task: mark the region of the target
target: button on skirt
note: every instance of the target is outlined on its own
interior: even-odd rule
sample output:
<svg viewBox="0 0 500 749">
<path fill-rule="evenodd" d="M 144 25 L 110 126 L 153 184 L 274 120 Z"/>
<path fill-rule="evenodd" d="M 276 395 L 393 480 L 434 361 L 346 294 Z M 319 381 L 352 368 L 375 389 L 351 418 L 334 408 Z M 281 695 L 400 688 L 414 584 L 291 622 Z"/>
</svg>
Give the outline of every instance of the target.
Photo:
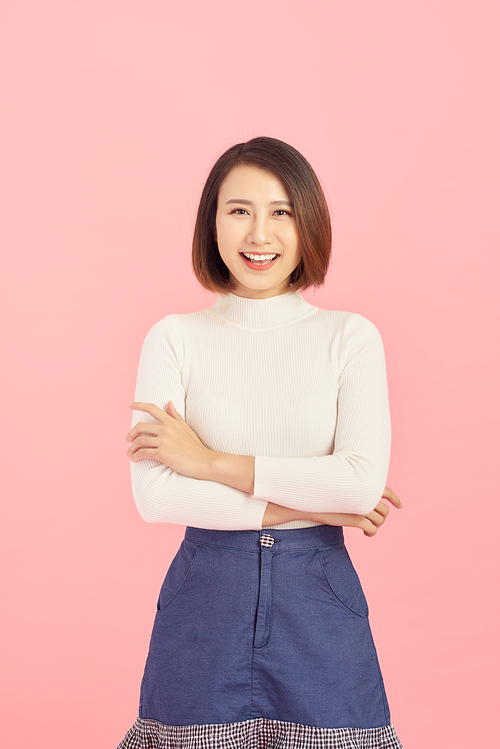
<svg viewBox="0 0 500 749">
<path fill-rule="evenodd" d="M 344 545 L 342 528 L 319 526 L 295 530 L 223 531 L 187 528 L 185 538 L 169 569 L 160 592 L 148 658 L 141 687 L 139 717 L 118 749 L 252 748 L 278 747 L 324 749 L 376 749 L 401 747 L 392 726 L 384 686 L 369 625 L 367 604 L 357 575 Z"/>
</svg>

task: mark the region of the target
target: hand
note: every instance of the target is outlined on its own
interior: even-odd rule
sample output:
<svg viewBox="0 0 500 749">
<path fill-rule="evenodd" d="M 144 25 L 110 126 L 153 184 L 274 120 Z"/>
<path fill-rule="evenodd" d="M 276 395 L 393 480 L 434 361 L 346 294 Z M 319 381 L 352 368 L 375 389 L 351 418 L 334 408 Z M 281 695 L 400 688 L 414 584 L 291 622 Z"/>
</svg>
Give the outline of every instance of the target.
<svg viewBox="0 0 500 749">
<path fill-rule="evenodd" d="M 272 503 L 268 503 L 262 523 L 263 527 L 277 525 L 294 520 L 311 520 L 321 523 L 334 526 L 357 527 L 361 529 L 366 536 L 373 537 L 385 521 L 389 513 L 389 508 L 384 502 L 380 501 L 372 512 L 365 516 L 345 513 L 310 513 L 302 511 L 295 511 Z M 382 497 L 398 508 L 402 508 L 402 504 L 398 497 L 390 488 L 385 487 Z"/>
<path fill-rule="evenodd" d="M 357 527 L 361 529 L 366 536 L 373 537 L 386 520 L 389 513 L 389 508 L 384 502 L 380 501 L 371 513 L 364 516 L 360 515 L 348 514 L 342 515 L 326 513 L 321 515 L 322 519 L 318 522 L 334 525 L 342 525 L 348 527 Z M 393 491 L 389 487 L 385 487 L 382 498 L 388 500 L 394 506 L 400 510 L 403 506 L 401 501 Z M 338 523 L 339 518 L 344 518 L 346 522 Z"/>
<path fill-rule="evenodd" d="M 157 424 L 139 422 L 135 425 L 126 436 L 125 440 L 131 443 L 126 453 L 133 462 L 144 459 L 152 459 L 160 462 L 177 472 L 192 478 L 204 478 L 207 463 L 213 452 L 205 447 L 197 435 L 175 409 L 173 403 L 169 400 L 166 412 L 154 404 L 138 402 L 130 404 L 131 409 L 147 413 L 157 420 Z"/>
</svg>

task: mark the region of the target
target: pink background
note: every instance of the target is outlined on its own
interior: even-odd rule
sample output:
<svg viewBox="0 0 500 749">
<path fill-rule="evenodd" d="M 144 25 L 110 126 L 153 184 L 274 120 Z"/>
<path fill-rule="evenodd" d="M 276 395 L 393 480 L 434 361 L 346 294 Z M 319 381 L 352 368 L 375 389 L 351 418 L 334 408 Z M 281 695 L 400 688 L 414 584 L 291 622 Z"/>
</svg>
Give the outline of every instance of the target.
<svg viewBox="0 0 500 749">
<path fill-rule="evenodd" d="M 210 165 L 227 146 L 262 133 L 284 139 L 303 152 L 320 174 L 335 216 L 334 258 L 326 286 L 307 298 L 320 306 L 361 312 L 379 327 L 386 345 L 393 424 L 393 449 L 389 482 L 406 504 L 372 541 L 350 530 L 350 547 L 371 604 L 371 617 L 395 724 L 406 749 L 492 747 L 497 737 L 497 652 L 498 443 L 499 97 L 499 7 L 496 1 L 416 0 L 269 2 L 122 0 L 17 0 L 1 10 L 2 313 L 2 556 L 2 707 L 2 745 L 14 749 L 106 749 L 115 747 L 136 717 L 139 689 L 159 586 L 182 535 L 182 527 L 144 524 L 132 503 L 125 441 L 141 343 L 149 327 L 166 314 L 206 308 L 215 298 L 199 289 L 190 270 L 190 241 L 197 200 Z"/>
</svg>

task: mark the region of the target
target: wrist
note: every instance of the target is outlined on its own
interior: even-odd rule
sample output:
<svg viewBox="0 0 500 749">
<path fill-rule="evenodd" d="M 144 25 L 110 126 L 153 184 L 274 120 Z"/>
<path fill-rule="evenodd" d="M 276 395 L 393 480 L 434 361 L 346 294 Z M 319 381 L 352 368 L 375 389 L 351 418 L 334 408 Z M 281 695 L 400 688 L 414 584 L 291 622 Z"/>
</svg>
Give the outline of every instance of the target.
<svg viewBox="0 0 500 749">
<path fill-rule="evenodd" d="M 242 456 L 212 451 L 209 454 L 206 465 L 207 479 L 216 482 L 228 485 L 247 493 L 252 494 L 254 487 L 254 470 L 255 458 L 250 456 Z"/>
<path fill-rule="evenodd" d="M 211 477 L 215 474 L 214 463 L 218 454 L 208 448 L 204 448 L 204 454 L 198 458 L 196 474 L 193 474 L 193 478 L 201 480 L 216 480 Z"/>
<path fill-rule="evenodd" d="M 262 527 L 269 527 L 297 520 L 310 520 L 311 518 L 309 513 L 307 513 L 289 508 L 269 502 L 268 501 L 262 522 Z"/>
</svg>

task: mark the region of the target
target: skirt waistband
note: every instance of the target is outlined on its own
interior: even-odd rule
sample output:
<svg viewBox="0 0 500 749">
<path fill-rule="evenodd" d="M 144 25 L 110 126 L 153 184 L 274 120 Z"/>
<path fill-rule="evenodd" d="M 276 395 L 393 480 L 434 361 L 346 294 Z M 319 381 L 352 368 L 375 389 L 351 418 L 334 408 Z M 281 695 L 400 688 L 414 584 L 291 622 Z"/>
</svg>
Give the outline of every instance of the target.
<svg viewBox="0 0 500 749">
<path fill-rule="evenodd" d="M 264 548 L 270 548 L 276 546 L 273 551 L 328 547 L 344 543 L 343 528 L 329 525 L 319 525 L 305 528 L 283 530 L 271 528 L 258 531 L 251 530 L 245 531 L 228 531 L 186 527 L 185 539 L 202 544 L 260 552 Z"/>
</svg>

